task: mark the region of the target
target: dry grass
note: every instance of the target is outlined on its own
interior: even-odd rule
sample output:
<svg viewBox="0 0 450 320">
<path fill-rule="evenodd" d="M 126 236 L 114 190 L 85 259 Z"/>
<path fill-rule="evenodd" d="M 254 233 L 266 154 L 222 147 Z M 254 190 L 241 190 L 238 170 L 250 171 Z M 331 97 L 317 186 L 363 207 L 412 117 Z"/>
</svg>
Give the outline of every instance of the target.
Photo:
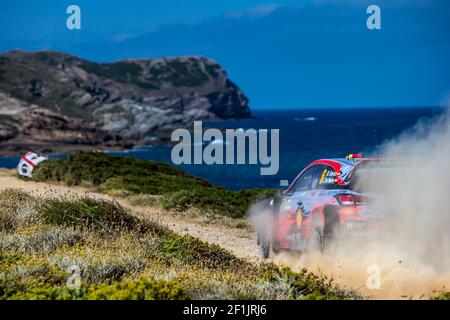
<svg viewBox="0 0 450 320">
<path fill-rule="evenodd" d="M 359 297 L 352 292 L 339 289 L 326 279 L 319 278 L 305 271 L 297 273 L 268 264 L 255 265 L 239 259 L 217 246 L 208 244 L 190 236 L 182 236 L 152 222 L 138 220 L 116 203 L 82 197 L 47 199 L 32 196 L 20 190 L 8 189 L 0 193 L 0 299 L 227 299 L 338 299 Z M 79 285 L 76 289 L 70 285 L 74 270 L 79 271 Z"/>
</svg>

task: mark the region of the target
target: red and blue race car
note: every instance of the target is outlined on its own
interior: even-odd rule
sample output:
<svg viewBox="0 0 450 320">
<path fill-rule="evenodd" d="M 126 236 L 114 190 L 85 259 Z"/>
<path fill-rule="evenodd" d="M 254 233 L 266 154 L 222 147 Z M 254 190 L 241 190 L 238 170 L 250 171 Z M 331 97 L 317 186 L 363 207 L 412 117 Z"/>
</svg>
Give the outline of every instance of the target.
<svg viewBox="0 0 450 320">
<path fill-rule="evenodd" d="M 266 223 L 259 224 L 257 232 L 257 240 L 262 257 L 266 258 L 281 250 L 290 250 L 302 252 L 313 249 L 321 251 L 333 241 L 337 233 L 357 233 L 369 229 L 383 229 L 385 220 L 381 213 L 374 211 L 373 202 L 376 196 L 376 190 L 370 190 L 367 183 L 359 183 L 363 181 L 374 181 L 381 179 L 389 171 L 400 163 L 399 159 L 376 158 L 364 158 L 362 154 L 350 154 L 345 158 L 325 159 L 317 160 L 308 165 L 295 179 L 284 192 L 267 200 L 269 215 L 265 219 Z"/>
</svg>

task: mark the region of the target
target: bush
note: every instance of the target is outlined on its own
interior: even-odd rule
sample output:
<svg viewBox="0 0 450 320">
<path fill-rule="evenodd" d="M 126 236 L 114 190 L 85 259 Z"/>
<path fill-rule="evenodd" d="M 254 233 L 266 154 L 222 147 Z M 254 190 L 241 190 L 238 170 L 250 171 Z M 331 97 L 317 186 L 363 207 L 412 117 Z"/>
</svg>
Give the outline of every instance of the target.
<svg viewBox="0 0 450 320">
<path fill-rule="evenodd" d="M 33 222 L 32 220 L 36 218 L 36 213 L 34 209 L 35 205 L 33 197 L 20 189 L 6 189 L 1 191 L 0 192 L 0 231 L 11 232 L 15 231 L 21 224 L 25 224 Z"/>
<path fill-rule="evenodd" d="M 222 269 L 233 269 L 238 264 L 239 260 L 227 251 L 216 245 L 212 245 L 193 237 L 185 235 L 180 235 L 170 232 L 158 239 L 156 243 L 157 244 L 157 248 L 163 257 L 168 258 L 173 258 L 185 264 L 199 266 L 205 268 Z"/>
<path fill-rule="evenodd" d="M 56 286 L 52 286 L 44 283 L 35 285 L 34 287 L 29 287 L 25 290 L 21 290 L 20 288 L 10 288 L 8 294 L 2 294 L 2 283 L 0 283 L 0 299 L 19 300 L 72 300 L 85 299 L 86 296 L 86 292 L 84 288 L 83 289 L 73 290 L 64 285 Z"/>
<path fill-rule="evenodd" d="M 167 300 L 183 300 L 190 299 L 185 289 L 179 286 L 176 282 L 172 281 L 158 280 L 141 278 L 136 281 L 125 281 L 117 282 L 117 281 L 110 285 L 102 285 L 90 290 L 86 297 L 89 300 Z"/>
<path fill-rule="evenodd" d="M 87 287 L 83 285 L 78 289 L 70 289 L 66 284 L 53 286 L 45 283 L 38 283 L 24 290 L 18 286 L 8 285 L 0 281 L 0 299 L 21 300 L 122 300 L 185 300 L 190 298 L 184 289 L 174 282 L 170 281 L 147 279 L 141 279 L 137 280 L 117 281 L 110 285 L 105 284 L 99 285 L 94 285 Z"/>
<path fill-rule="evenodd" d="M 244 218 L 250 205 L 258 200 L 274 194 L 274 190 L 251 189 L 236 191 L 231 191 L 220 187 L 198 188 L 193 188 L 181 190 L 163 195 L 161 202 L 162 208 L 181 212 L 193 207 L 202 210 L 205 215 L 210 214 L 234 218 Z"/>
<path fill-rule="evenodd" d="M 88 152 L 81 152 L 62 159 L 51 159 L 40 164 L 33 173 L 33 179 L 37 181 L 46 181 L 51 180 L 64 182 L 70 185 L 78 185 L 85 181 L 93 185 L 99 185 L 114 177 L 122 179 L 123 183 L 132 184 L 139 184 L 139 178 L 146 177 L 157 177 L 161 179 L 165 176 L 175 176 L 189 178 L 190 182 L 195 182 L 201 184 L 207 184 L 206 181 L 188 175 L 181 170 L 163 163 L 144 160 L 140 160 L 124 156 L 108 156 L 102 153 Z"/>
<path fill-rule="evenodd" d="M 303 269 L 297 273 L 286 267 L 279 267 L 272 264 L 267 264 L 262 269 L 261 278 L 267 280 L 272 283 L 283 279 L 283 281 L 289 284 L 292 297 L 289 298 L 299 299 L 299 298 L 311 300 L 336 299 L 348 299 L 358 297 L 353 291 L 341 289 L 334 285 L 332 279 L 322 278 L 317 276 L 305 269 Z"/>
<path fill-rule="evenodd" d="M 164 208 L 176 211 L 183 211 L 190 208 L 196 208 L 206 215 L 215 215 L 234 218 L 243 218 L 251 204 L 257 200 L 274 194 L 275 190 L 252 189 L 236 191 L 231 191 L 221 187 L 211 185 L 206 180 L 194 177 L 175 167 L 162 163 L 144 160 L 140 160 L 123 156 L 108 156 L 102 153 L 94 153 L 78 153 L 65 159 L 51 160 L 44 162 L 37 167 L 33 174 L 33 179 L 39 181 L 61 181 L 69 185 L 77 185 L 84 184 L 96 186 L 99 191 L 115 196 L 152 195 L 162 195 L 161 203 Z"/>
<path fill-rule="evenodd" d="M 119 205 L 113 202 L 105 200 L 98 200 L 87 197 L 73 199 L 52 199 L 44 200 L 39 209 L 41 215 L 44 223 L 56 225 L 74 226 L 80 228 L 93 228 L 109 232 L 114 232 L 117 230 L 137 230 L 146 227 L 137 218 L 133 216 L 125 209 Z"/>
<path fill-rule="evenodd" d="M 4 235 L 0 240 L 0 251 L 5 250 L 12 250 L 15 252 L 20 253 L 42 251 L 51 251 L 61 246 L 66 245 L 70 246 L 78 243 L 82 243 L 85 241 L 82 233 L 72 229 L 48 226 L 43 226 L 41 227 L 36 227 L 29 230 L 26 229 L 22 231 Z"/>
<path fill-rule="evenodd" d="M 440 292 L 438 293 L 434 296 L 431 298 L 434 300 L 450 300 L 450 292 Z"/>
</svg>

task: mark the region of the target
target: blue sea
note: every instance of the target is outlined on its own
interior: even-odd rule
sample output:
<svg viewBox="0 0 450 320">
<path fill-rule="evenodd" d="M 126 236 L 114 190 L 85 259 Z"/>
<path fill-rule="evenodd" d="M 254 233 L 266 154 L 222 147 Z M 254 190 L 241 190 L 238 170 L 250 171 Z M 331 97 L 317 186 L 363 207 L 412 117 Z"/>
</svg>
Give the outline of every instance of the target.
<svg viewBox="0 0 450 320">
<path fill-rule="evenodd" d="M 370 108 L 366 109 L 342 109 L 326 110 L 322 109 L 308 110 L 304 109 L 294 110 L 253 110 L 254 119 L 233 121 L 226 121 L 204 122 L 204 127 L 226 128 L 280 129 L 280 161 L 278 174 L 273 176 L 260 176 L 260 165 L 180 165 L 179 167 L 193 175 L 204 178 L 212 183 L 236 190 L 244 188 L 265 188 L 269 187 L 278 188 L 282 179 L 290 181 L 297 175 L 299 171 L 312 161 L 321 158 L 343 157 L 350 153 L 362 152 L 367 154 L 373 152 L 378 145 L 394 137 L 415 124 L 419 119 L 435 116 L 445 111 L 441 108 Z M 149 159 L 161 161 L 171 164 L 171 147 L 147 147 L 121 152 L 111 152 L 111 154 L 126 155 L 141 159 Z M 14 168 L 17 164 L 19 157 L 2 157 L 0 161 L 0 167 Z"/>
</svg>

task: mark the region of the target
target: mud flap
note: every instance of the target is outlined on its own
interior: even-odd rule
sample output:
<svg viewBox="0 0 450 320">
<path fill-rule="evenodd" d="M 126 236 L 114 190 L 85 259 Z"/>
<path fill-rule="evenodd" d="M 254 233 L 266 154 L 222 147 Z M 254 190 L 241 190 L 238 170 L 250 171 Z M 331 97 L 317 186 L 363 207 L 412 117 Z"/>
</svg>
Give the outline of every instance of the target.
<svg viewBox="0 0 450 320">
<path fill-rule="evenodd" d="M 323 230 L 323 248 L 326 249 L 329 245 L 331 243 L 336 240 L 336 236 L 337 236 L 340 223 L 340 218 L 337 206 L 324 206 L 324 218 L 325 218 Z"/>
</svg>

